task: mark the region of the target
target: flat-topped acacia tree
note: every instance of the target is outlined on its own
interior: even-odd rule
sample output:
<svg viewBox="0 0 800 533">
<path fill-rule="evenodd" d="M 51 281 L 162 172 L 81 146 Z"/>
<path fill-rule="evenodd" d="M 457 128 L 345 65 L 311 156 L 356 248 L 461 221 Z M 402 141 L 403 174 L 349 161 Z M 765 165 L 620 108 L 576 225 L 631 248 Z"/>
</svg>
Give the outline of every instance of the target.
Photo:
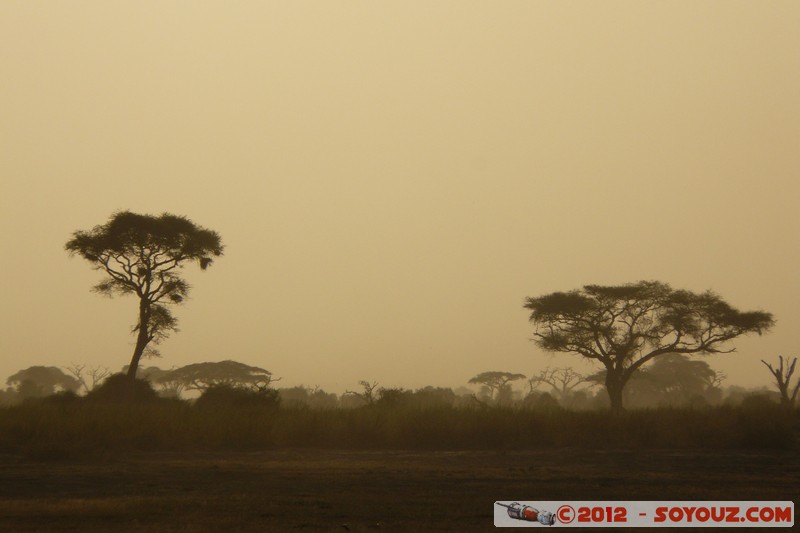
<svg viewBox="0 0 800 533">
<path fill-rule="evenodd" d="M 522 374 L 499 371 L 487 371 L 477 375 L 470 379 L 468 383 L 482 385 L 488 389 L 491 401 L 499 401 L 502 391 L 508 387 L 510 382 L 515 380 L 524 379 L 526 376 Z"/>
<path fill-rule="evenodd" d="M 95 269 L 105 272 L 107 277 L 92 289 L 107 296 L 133 294 L 139 299 L 138 319 L 133 329 L 136 336 L 136 343 L 127 374 L 131 379 L 135 379 L 141 357 L 150 343 L 156 344 L 168 336 L 170 331 L 176 331 L 177 321 L 168 307 L 185 301 L 191 286 L 179 275 L 186 263 L 197 262 L 202 270 L 208 268 L 214 257 L 223 255 L 223 246 L 218 233 L 201 227 L 184 217 L 165 213 L 159 216 L 143 215 L 123 211 L 113 214 L 107 223 L 99 225 L 88 231 L 76 231 L 64 247 L 69 253 L 79 255 L 93 264 Z"/>
<path fill-rule="evenodd" d="M 772 314 L 760 311 L 743 312 L 734 308 L 713 292 L 696 293 L 685 290 L 675 290 L 665 283 L 654 281 L 642 281 L 618 286 L 587 285 L 580 290 L 553 293 L 533 298 L 527 298 L 524 307 L 531 310 L 530 320 L 535 326 L 534 341 L 546 351 L 575 353 L 600 362 L 606 368 L 605 383 L 613 412 L 623 411 L 622 395 L 624 387 L 636 370 L 652 359 L 665 354 L 724 353 L 735 351 L 727 342 L 741 335 L 754 332 L 759 334 L 770 329 L 774 323 Z"/>
</svg>

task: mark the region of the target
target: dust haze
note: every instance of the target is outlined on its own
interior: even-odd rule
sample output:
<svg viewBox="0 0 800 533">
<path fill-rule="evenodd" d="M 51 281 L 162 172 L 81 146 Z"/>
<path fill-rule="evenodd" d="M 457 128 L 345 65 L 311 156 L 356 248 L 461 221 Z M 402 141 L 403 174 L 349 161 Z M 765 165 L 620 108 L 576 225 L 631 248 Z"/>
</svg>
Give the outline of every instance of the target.
<svg viewBox="0 0 800 533">
<path fill-rule="evenodd" d="M 548 479 L 551 499 L 783 499 L 798 480 L 796 392 L 800 287 L 797 200 L 800 195 L 800 5 L 790 1 L 561 2 L 475 1 L 113 2 L 6 1 L 0 3 L 0 218 L 2 233 L 0 332 L 0 512 L 17 528 L 80 527 L 102 531 L 109 515 L 132 529 L 166 530 L 173 509 L 190 530 L 247 530 L 268 523 L 319 530 L 341 524 L 351 529 L 470 531 L 484 520 L 483 497 L 538 497 L 546 493 L 509 474 L 507 462 L 526 466 L 524 479 Z M 389 518 L 362 512 L 380 489 L 376 476 L 426 500 L 406 499 Z M 467 513 L 451 523 L 436 515 L 445 495 L 471 484 Z M 334 511 L 332 519 L 281 514 L 296 502 Z M 193 511 L 201 493 L 214 519 Z M 294 477 L 297 484 L 287 493 L 277 480 Z M 45 472 L 55 480 L 47 490 L 38 484 Z M 333 495 L 317 495 L 318 486 L 334 486 Z M 246 494 L 226 508 L 226 494 Z M 154 513 L 140 524 L 137 508 Z"/>
<path fill-rule="evenodd" d="M 715 290 L 738 308 L 772 311 L 778 323 L 770 335 L 737 341 L 737 353 L 709 359 L 734 385 L 769 385 L 758 359 L 797 352 L 798 245 L 796 211 L 799 126 L 798 8 L 792 2 L 752 3 L 549 3 L 405 2 L 398 4 L 305 2 L 198 6 L 177 2 L 118 5 L 89 1 L 74 6 L 12 1 L 0 6 L 0 63 L 6 82 L 0 86 L 3 242 L 9 253 L 2 265 L 1 376 L 10 375 L 24 365 L 124 365 L 132 348 L 130 301 L 99 299 L 87 290 L 98 276 L 61 251 L 71 231 L 103 223 L 114 210 L 183 214 L 221 233 L 228 251 L 211 276 L 188 274 L 195 287 L 191 304 L 180 310 L 182 332 L 163 344 L 161 367 L 231 359 L 267 368 L 289 383 L 343 392 L 364 378 L 395 387 L 458 386 L 500 361 L 504 369 L 527 374 L 561 363 L 533 346 L 523 298 L 593 283 L 612 285 L 654 278 L 693 291 Z M 569 365 L 581 366 L 580 357 L 566 356 Z"/>
</svg>

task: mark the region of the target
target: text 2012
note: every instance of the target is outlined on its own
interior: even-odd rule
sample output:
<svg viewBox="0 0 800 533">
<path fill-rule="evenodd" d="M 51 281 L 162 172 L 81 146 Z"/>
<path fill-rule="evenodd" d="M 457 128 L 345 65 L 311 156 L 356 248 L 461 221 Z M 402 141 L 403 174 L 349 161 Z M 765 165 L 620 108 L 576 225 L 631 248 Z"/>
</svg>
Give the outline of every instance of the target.
<svg viewBox="0 0 800 533">
<path fill-rule="evenodd" d="M 624 507 L 579 507 L 576 514 L 578 522 L 589 523 L 623 523 L 627 521 L 627 509 Z"/>
</svg>

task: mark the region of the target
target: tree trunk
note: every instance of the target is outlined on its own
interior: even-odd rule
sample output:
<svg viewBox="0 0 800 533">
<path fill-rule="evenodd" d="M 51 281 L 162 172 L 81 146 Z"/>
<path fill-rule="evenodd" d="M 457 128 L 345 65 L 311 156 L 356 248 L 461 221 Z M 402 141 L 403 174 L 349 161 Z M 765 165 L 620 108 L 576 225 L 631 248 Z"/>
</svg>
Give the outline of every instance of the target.
<svg viewBox="0 0 800 533">
<path fill-rule="evenodd" d="M 621 376 L 617 376 L 612 369 L 608 369 L 606 377 L 606 388 L 610 401 L 610 406 L 612 414 L 619 414 L 624 412 L 623 401 L 623 397 L 622 395 L 625 383 Z"/>
<path fill-rule="evenodd" d="M 140 299 L 139 311 L 138 332 L 137 339 L 133 355 L 128 370 L 127 375 L 131 380 L 135 380 L 140 360 L 149 341 L 149 332 L 150 308 L 148 299 Z"/>
</svg>

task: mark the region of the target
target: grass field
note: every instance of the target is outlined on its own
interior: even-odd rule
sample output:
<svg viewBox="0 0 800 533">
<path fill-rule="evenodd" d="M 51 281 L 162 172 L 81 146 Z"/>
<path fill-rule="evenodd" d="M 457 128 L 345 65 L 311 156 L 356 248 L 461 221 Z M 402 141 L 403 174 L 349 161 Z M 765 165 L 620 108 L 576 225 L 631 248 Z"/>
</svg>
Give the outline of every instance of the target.
<svg viewBox="0 0 800 533">
<path fill-rule="evenodd" d="M 39 462 L 16 455 L 0 455 L 0 528 L 4 531 L 163 531 L 175 532 L 214 531 L 445 531 L 449 532 L 486 531 L 493 529 L 493 501 L 502 500 L 787 500 L 796 494 L 800 475 L 800 458 L 796 450 L 766 452 L 604 451 L 577 449 L 530 451 L 345 451 L 296 449 L 255 452 L 137 453 L 94 460 Z"/>
<path fill-rule="evenodd" d="M 791 500 L 800 484 L 800 414 L 769 404 L 729 407 L 642 410 L 611 416 L 606 412 L 539 411 L 510 408 L 464 409 L 441 407 L 427 409 L 367 407 L 352 409 L 315 410 L 253 405 L 208 405 L 162 400 L 126 403 L 53 398 L 0 409 L 0 531 L 126 532 L 351 531 L 491 531 L 496 500 Z"/>
</svg>

